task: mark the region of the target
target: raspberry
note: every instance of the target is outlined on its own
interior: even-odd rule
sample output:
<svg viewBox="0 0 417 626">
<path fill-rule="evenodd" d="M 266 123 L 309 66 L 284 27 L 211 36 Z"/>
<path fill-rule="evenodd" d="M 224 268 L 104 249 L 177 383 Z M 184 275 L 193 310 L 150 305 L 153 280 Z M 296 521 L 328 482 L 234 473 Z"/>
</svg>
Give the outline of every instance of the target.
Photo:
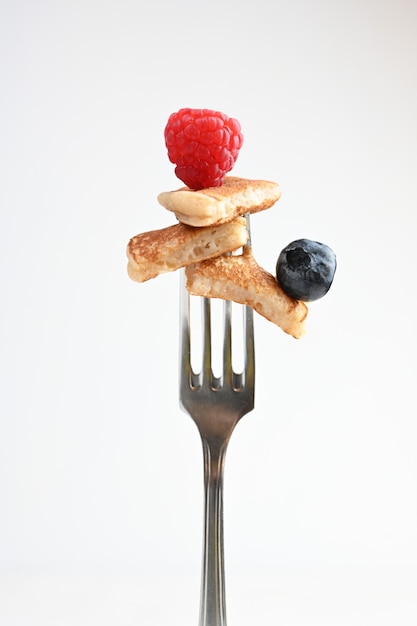
<svg viewBox="0 0 417 626">
<path fill-rule="evenodd" d="M 194 190 L 222 185 L 225 175 L 233 168 L 243 141 L 240 124 L 236 119 L 230 118 L 223 113 L 207 109 L 198 109 L 184 108 L 170 115 L 164 133 L 169 160 L 176 165 L 175 174 L 185 185 Z"/>
</svg>

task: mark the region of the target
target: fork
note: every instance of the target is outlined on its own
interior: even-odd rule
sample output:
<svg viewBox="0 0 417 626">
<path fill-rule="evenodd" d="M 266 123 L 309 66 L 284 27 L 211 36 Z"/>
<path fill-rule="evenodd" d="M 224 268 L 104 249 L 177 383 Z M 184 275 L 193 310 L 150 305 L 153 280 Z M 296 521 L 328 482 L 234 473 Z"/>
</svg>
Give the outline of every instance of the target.
<svg viewBox="0 0 417 626">
<path fill-rule="evenodd" d="M 182 269 L 180 292 L 180 407 L 191 416 L 198 428 L 202 442 L 204 467 L 204 527 L 199 626 L 226 626 L 223 517 L 223 483 L 225 456 L 231 435 L 238 421 L 254 408 L 254 386 L 255 374 L 253 310 L 245 305 L 240 305 L 243 311 L 244 348 L 243 353 L 244 364 L 242 372 L 234 372 L 232 360 L 232 327 L 231 302 L 226 300 L 223 304 L 223 355 L 222 372 L 219 377 L 214 376 L 212 362 L 211 305 L 210 298 L 200 298 L 202 306 L 202 326 L 203 330 L 201 371 L 195 373 L 191 363 L 190 298 L 185 285 L 185 273 Z"/>
</svg>

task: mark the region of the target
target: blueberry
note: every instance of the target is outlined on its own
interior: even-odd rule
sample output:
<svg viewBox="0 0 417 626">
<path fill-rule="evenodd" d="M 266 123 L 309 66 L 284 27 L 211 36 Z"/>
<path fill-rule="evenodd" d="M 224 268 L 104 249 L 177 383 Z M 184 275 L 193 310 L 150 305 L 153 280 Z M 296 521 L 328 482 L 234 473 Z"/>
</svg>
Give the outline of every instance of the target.
<svg viewBox="0 0 417 626">
<path fill-rule="evenodd" d="M 325 244 L 307 239 L 299 239 L 286 246 L 280 253 L 276 267 L 276 276 L 279 284 L 288 295 L 296 299 L 308 302 L 316 300 L 324 296 L 329 290 L 333 280 L 336 268 L 336 256 L 332 249 Z"/>
</svg>

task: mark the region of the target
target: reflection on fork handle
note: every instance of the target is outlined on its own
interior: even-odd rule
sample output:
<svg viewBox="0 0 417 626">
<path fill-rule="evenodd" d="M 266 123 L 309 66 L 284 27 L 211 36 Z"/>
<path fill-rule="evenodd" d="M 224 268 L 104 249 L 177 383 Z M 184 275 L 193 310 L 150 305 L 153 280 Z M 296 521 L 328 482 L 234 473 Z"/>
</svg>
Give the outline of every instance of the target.
<svg viewBox="0 0 417 626">
<path fill-rule="evenodd" d="M 227 446 L 228 441 L 211 443 L 202 436 L 204 460 L 204 531 L 203 554 L 199 626 L 226 626 L 225 585 L 224 562 L 223 513 L 223 483 L 224 465 Z"/>
</svg>

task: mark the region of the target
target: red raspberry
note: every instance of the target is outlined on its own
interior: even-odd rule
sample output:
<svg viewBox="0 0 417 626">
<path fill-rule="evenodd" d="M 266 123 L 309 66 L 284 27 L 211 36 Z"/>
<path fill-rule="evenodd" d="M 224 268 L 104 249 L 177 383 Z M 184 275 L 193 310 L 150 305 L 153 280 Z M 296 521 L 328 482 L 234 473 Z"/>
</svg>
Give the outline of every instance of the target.
<svg viewBox="0 0 417 626">
<path fill-rule="evenodd" d="M 240 125 L 236 119 L 230 118 L 223 113 L 207 109 L 198 109 L 184 108 L 170 115 L 164 133 L 169 160 L 176 165 L 175 174 L 181 180 L 191 189 L 195 190 L 222 185 L 225 174 L 233 168 L 243 141 Z"/>
</svg>

